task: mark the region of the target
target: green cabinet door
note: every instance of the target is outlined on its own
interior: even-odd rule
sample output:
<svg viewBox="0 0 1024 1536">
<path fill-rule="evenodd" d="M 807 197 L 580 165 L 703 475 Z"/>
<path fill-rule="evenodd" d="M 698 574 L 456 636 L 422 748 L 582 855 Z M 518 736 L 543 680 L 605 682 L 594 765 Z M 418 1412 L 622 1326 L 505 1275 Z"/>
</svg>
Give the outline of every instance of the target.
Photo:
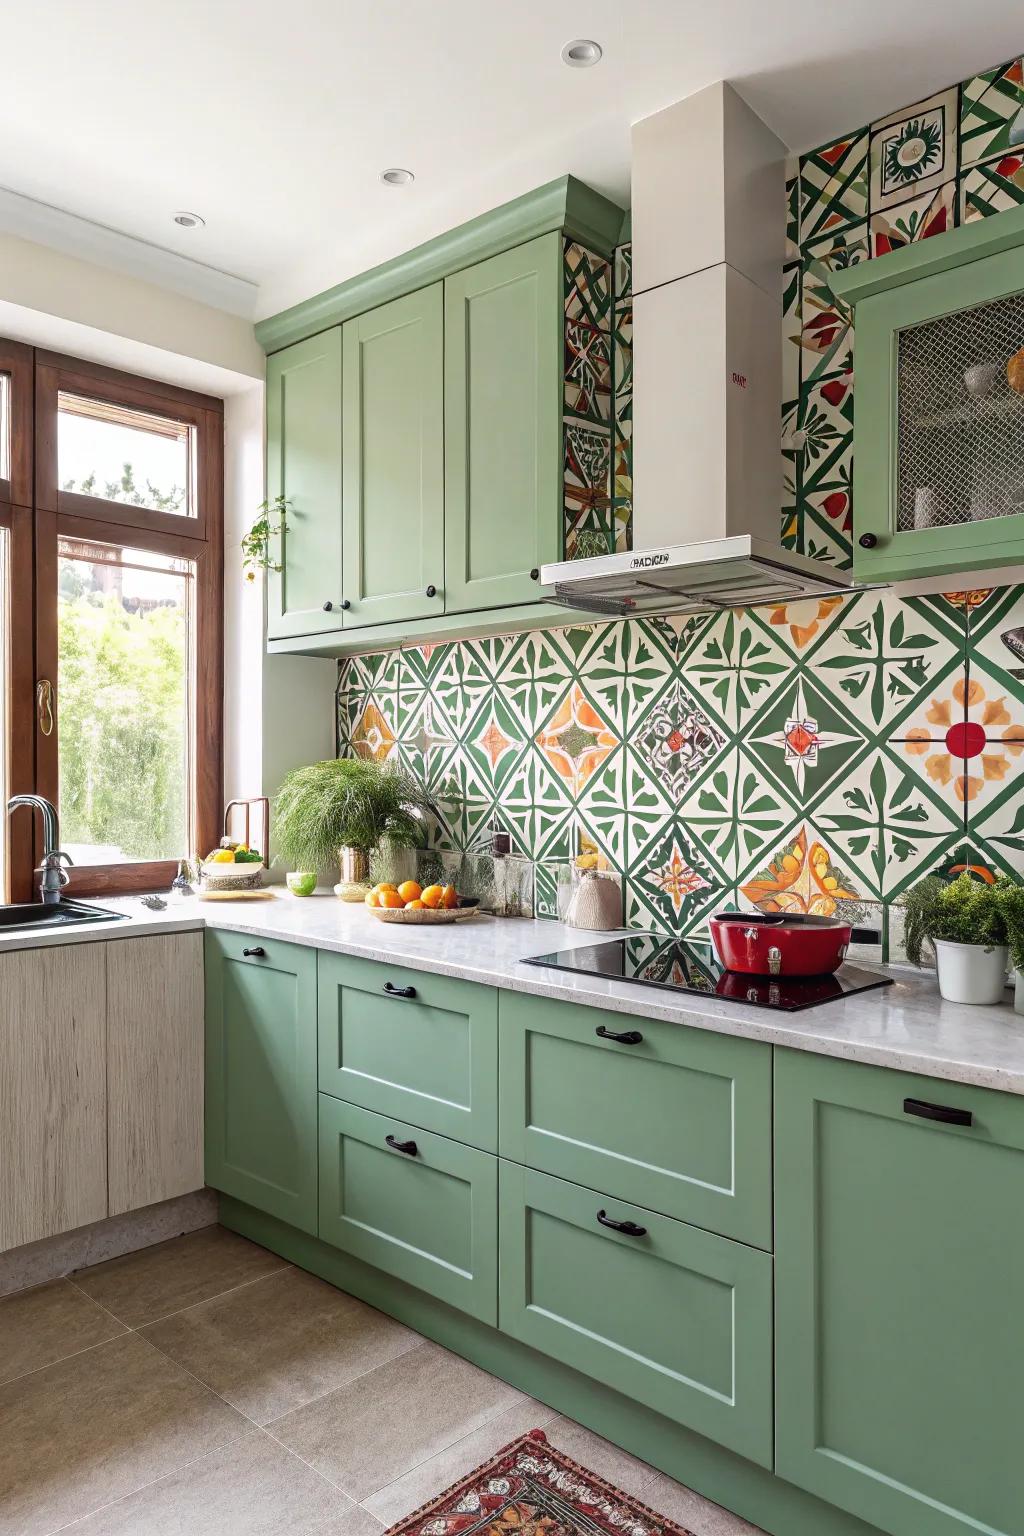
<svg viewBox="0 0 1024 1536">
<path fill-rule="evenodd" d="M 497 1322 L 497 1158 L 406 1123 L 322 1095 L 320 1101 L 320 1235 L 321 1239 L 489 1324 Z"/>
<path fill-rule="evenodd" d="M 206 1180 L 209 1185 L 315 1235 L 317 1224 L 316 952 L 309 948 L 208 929 L 205 936 L 206 986 Z"/>
<path fill-rule="evenodd" d="M 344 596 L 349 605 L 343 615 L 344 628 L 431 617 L 444 613 L 444 497 L 443 284 L 438 283 L 348 321 L 343 327 Z"/>
<path fill-rule="evenodd" d="M 1024 1101 L 1010 1095 L 782 1050 L 775 1051 L 777 1473 L 894 1536 L 1020 1536 L 1024 1511 L 1024 1320 Z M 924 1117 L 931 1106 L 970 1113 L 970 1126 Z"/>
<path fill-rule="evenodd" d="M 282 639 L 340 630 L 343 592 L 341 446 L 342 327 L 337 327 L 269 356 L 267 364 L 267 497 L 272 501 L 278 494 L 289 497 L 288 530 L 271 544 L 271 555 L 282 570 L 268 572 L 268 639 Z"/>
<path fill-rule="evenodd" d="M 504 990 L 500 996 L 501 1100 L 499 1150 L 501 1155 L 766 1249 L 772 1246 L 771 1163 L 771 1046 L 665 1023 Z"/>
<path fill-rule="evenodd" d="M 348 956 L 320 952 L 318 966 L 319 1010 L 319 1083 L 321 1091 L 382 1114 L 397 1115 L 412 1124 L 496 1153 L 498 992 L 493 988 L 429 972 L 408 970 Z"/>
<path fill-rule="evenodd" d="M 562 236 L 554 233 L 539 237 L 445 280 L 445 579 L 447 612 L 478 610 L 536 601 L 538 587 L 530 573 L 562 556 L 561 419 L 562 361 Z"/>
<path fill-rule="evenodd" d="M 559 1179 L 500 1160 L 500 1327 L 507 1333 L 765 1467 L 772 1462 L 772 1261 L 770 1255 Z M 626 1224 L 625 1232 L 603 1223 Z"/>
</svg>

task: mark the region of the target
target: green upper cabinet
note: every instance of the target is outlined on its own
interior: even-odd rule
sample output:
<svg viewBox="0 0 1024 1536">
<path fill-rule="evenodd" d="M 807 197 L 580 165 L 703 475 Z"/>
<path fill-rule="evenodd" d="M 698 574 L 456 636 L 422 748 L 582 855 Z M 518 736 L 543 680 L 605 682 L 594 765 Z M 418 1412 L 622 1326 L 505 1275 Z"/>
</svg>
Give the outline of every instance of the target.
<svg viewBox="0 0 1024 1536">
<path fill-rule="evenodd" d="M 561 557 L 562 238 L 553 232 L 457 273 L 445 282 L 445 579 L 447 612 L 472 611 L 535 601 L 539 567 Z"/>
<path fill-rule="evenodd" d="M 1024 1422 L 1024 1101 L 1006 1094 L 776 1048 L 775 1059 L 776 1299 L 776 1470 L 780 1476 L 895 1536 L 1020 1536 L 1024 1491 L 1021 1427 Z"/>
<path fill-rule="evenodd" d="M 341 450 L 342 428 L 342 328 L 338 326 L 269 356 L 267 366 L 267 494 L 269 501 L 282 494 L 291 500 L 287 529 L 272 554 L 278 557 L 282 570 L 268 573 L 268 638 L 280 640 L 338 630 L 343 592 Z"/>
<path fill-rule="evenodd" d="M 427 617 L 444 612 L 444 507 L 443 284 L 437 283 L 347 322 L 343 328 L 343 586 L 346 603 L 342 619 L 344 628 Z"/>
<path fill-rule="evenodd" d="M 830 280 L 840 301 L 855 306 L 856 402 L 854 421 L 854 575 L 861 580 L 887 580 L 974 571 L 1024 563 L 1024 222 L 1024 208 L 976 222 L 837 273 Z"/>
<path fill-rule="evenodd" d="M 206 1180 L 209 1185 L 310 1233 L 317 1231 L 317 953 L 313 948 L 207 929 L 205 937 L 206 999 Z"/>
</svg>

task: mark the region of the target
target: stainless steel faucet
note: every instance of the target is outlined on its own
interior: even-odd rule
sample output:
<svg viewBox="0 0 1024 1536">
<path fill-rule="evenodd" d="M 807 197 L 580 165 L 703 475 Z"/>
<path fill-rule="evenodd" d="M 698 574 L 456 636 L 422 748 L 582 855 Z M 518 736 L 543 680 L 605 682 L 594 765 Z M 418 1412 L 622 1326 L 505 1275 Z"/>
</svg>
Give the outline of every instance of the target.
<svg viewBox="0 0 1024 1536">
<path fill-rule="evenodd" d="M 27 806 L 39 810 L 42 816 L 43 826 L 44 850 L 39 868 L 41 897 L 44 904 L 53 905 L 60 902 L 62 889 L 70 879 L 62 864 L 63 860 L 72 865 L 72 857 L 59 848 L 59 829 L 57 813 L 53 805 L 41 796 L 26 794 L 12 797 L 7 804 L 8 817 L 18 806 Z"/>
</svg>

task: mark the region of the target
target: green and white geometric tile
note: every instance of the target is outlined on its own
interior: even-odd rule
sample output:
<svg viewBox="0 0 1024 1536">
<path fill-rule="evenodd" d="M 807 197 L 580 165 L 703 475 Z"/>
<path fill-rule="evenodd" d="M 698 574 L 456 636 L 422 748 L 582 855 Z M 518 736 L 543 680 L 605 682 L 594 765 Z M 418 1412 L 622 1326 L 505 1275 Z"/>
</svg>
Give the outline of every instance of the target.
<svg viewBox="0 0 1024 1536">
<path fill-rule="evenodd" d="M 747 753 L 763 777 L 763 782 L 796 810 L 814 803 L 836 782 L 843 780 L 858 757 L 868 748 L 870 737 L 860 726 L 856 712 L 836 704 L 833 690 L 823 685 L 824 676 L 809 665 L 795 673 L 785 686 L 774 693 L 757 717 L 749 723 L 743 735 Z"/>
<path fill-rule="evenodd" d="M 991 161 L 971 167 L 959 176 L 959 193 L 960 223 L 966 223 L 1024 205 L 1024 149 L 1002 155 Z"/>
<path fill-rule="evenodd" d="M 849 870 L 861 893 L 869 899 L 893 900 L 944 857 L 964 836 L 963 811 L 949 785 L 935 787 L 917 771 L 916 760 L 898 757 L 899 747 L 879 747 L 864 755 L 845 783 L 832 788 L 813 809 L 813 816 L 836 860 Z"/>
<path fill-rule="evenodd" d="M 661 825 L 652 839 L 643 847 L 641 857 L 627 873 L 625 884 L 627 926 L 650 927 L 684 936 L 702 931 L 709 915 L 721 905 L 723 892 L 730 889 L 730 884 L 694 837 L 692 829 L 681 819 L 671 819 Z"/>
<path fill-rule="evenodd" d="M 785 162 L 785 237 L 784 266 L 799 259 L 800 231 L 800 162 L 798 156 L 788 156 Z"/>
<path fill-rule="evenodd" d="M 864 219 L 844 230 L 804 245 L 803 253 L 801 316 L 802 380 L 804 387 L 815 380 L 849 372 L 852 365 L 853 319 L 849 305 L 835 296 L 830 285 L 831 273 L 849 268 L 869 258 L 868 224 Z"/>
<path fill-rule="evenodd" d="M 577 674 L 584 677 L 587 695 L 619 736 L 635 738 L 638 723 L 669 686 L 676 666 L 676 634 L 669 628 L 634 622 L 601 624 L 593 627 L 587 647 L 578 657 Z"/>
<path fill-rule="evenodd" d="M 800 215 L 800 242 L 805 249 L 810 241 L 860 223 L 866 219 L 868 211 L 868 131 L 863 130 L 833 141 L 801 159 L 799 181 Z"/>
<path fill-rule="evenodd" d="M 735 745 L 706 768 L 678 800 L 678 815 L 708 858 L 712 858 L 724 879 L 733 885 L 742 871 L 776 844 L 795 814 L 792 800 L 776 785 L 767 783 L 763 770 L 753 754 Z"/>
<path fill-rule="evenodd" d="M 564 344 L 564 409 L 566 414 L 600 423 L 608 423 L 611 418 L 612 379 L 610 334 L 582 320 L 566 320 Z"/>
<path fill-rule="evenodd" d="M 572 241 L 565 241 L 563 251 L 563 278 L 565 315 L 567 320 L 582 320 L 599 330 L 609 331 L 611 322 L 612 290 L 612 266 L 609 260 Z"/>
<path fill-rule="evenodd" d="M 904 202 L 911 196 L 936 190 L 954 177 L 957 169 L 958 91 L 952 87 L 914 105 L 894 112 L 872 125 L 870 137 L 870 211 L 874 215 Z"/>
<path fill-rule="evenodd" d="M 840 707 L 856 717 L 858 727 L 879 740 L 910 736 L 929 728 L 928 709 L 934 696 L 948 680 L 950 686 L 965 668 L 965 637 L 963 631 L 947 620 L 940 607 L 930 599 L 899 599 L 886 592 L 865 592 L 845 601 L 832 617 L 826 633 L 808 648 L 804 664 Z"/>
<path fill-rule="evenodd" d="M 956 221 L 956 181 L 953 177 L 937 188 L 926 191 L 906 201 L 872 212 L 870 223 L 871 257 L 877 258 L 908 245 L 944 232 L 953 227 Z"/>
<path fill-rule="evenodd" d="M 801 389 L 797 429 L 794 435 L 796 478 L 796 505 L 799 513 L 803 552 L 846 568 L 852 563 L 853 378 L 850 372 L 804 384 Z"/>
<path fill-rule="evenodd" d="M 1008 63 L 984 72 L 965 82 L 962 88 L 960 136 L 960 163 L 965 167 L 990 159 L 999 154 L 1024 147 L 1024 60 L 1018 56 Z"/>
<path fill-rule="evenodd" d="M 769 610 L 727 611 L 711 619 L 692 637 L 681 658 L 688 687 L 709 717 L 730 735 L 744 730 L 747 722 L 774 691 L 781 688 L 796 665 L 795 655 L 782 644 L 766 616 Z"/>
</svg>

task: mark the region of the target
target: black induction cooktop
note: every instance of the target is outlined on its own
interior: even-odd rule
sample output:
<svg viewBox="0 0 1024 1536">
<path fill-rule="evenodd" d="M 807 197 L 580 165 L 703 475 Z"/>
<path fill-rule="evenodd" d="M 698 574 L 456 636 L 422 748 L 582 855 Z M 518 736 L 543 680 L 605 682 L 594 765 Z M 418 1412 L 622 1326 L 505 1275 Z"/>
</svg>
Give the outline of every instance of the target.
<svg viewBox="0 0 1024 1536">
<path fill-rule="evenodd" d="M 668 940 L 664 935 L 638 933 L 627 937 L 527 958 L 522 963 L 656 987 L 670 991 L 713 997 L 790 1013 L 891 984 L 891 978 L 844 964 L 835 974 L 804 978 L 750 976 L 724 969 L 710 944 Z"/>
</svg>

